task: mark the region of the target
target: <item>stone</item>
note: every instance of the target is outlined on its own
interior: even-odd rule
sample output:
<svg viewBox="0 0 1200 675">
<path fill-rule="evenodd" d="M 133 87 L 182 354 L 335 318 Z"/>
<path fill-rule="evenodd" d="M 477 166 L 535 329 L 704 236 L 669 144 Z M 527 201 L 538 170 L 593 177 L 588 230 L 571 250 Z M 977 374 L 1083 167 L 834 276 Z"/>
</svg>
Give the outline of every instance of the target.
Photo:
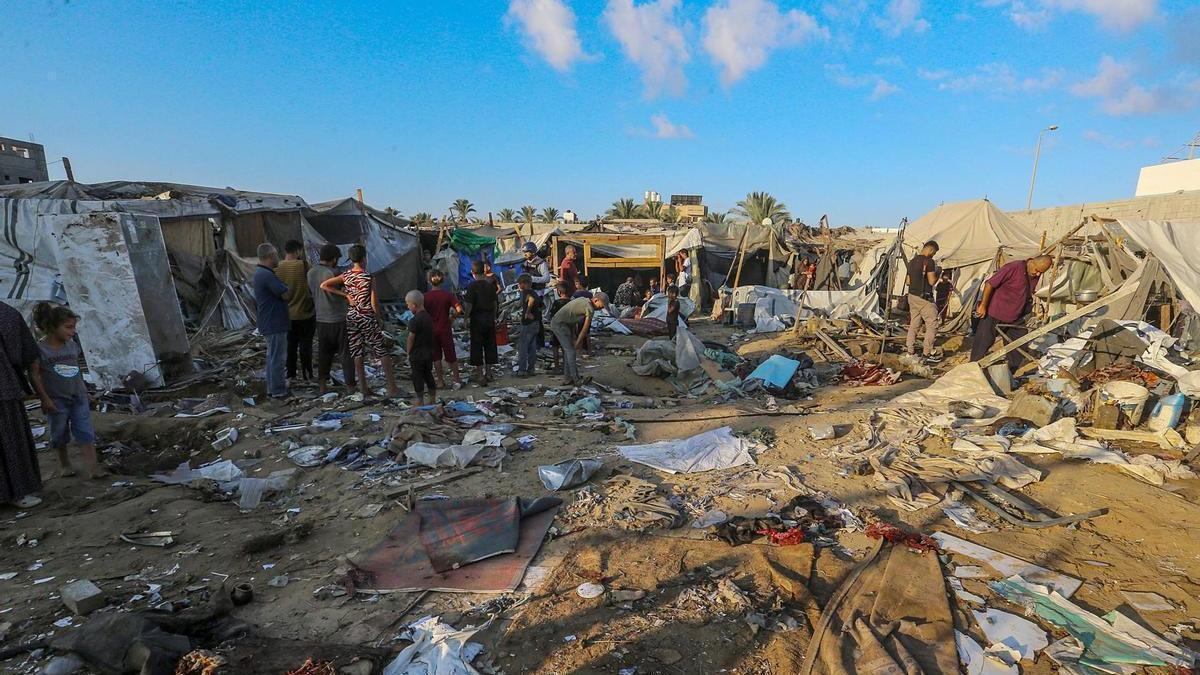
<svg viewBox="0 0 1200 675">
<path fill-rule="evenodd" d="M 1053 420 L 1057 404 L 1039 395 L 1022 390 L 1014 395 L 1006 416 L 1019 418 L 1030 422 L 1038 428 L 1049 425 Z"/>
<path fill-rule="evenodd" d="M 1093 427 L 1103 429 L 1119 429 L 1121 424 L 1122 412 L 1119 406 L 1112 402 L 1105 402 L 1096 406 L 1094 413 Z"/>
<path fill-rule="evenodd" d="M 99 587 L 89 580 L 82 579 L 69 583 L 61 588 L 60 593 L 63 604 L 76 615 L 84 616 L 107 605 L 107 601 L 104 594 Z"/>
<path fill-rule="evenodd" d="M 377 445 L 373 445 L 365 450 L 365 453 L 372 458 L 378 458 L 388 454 L 389 453 L 388 449 Z"/>
</svg>

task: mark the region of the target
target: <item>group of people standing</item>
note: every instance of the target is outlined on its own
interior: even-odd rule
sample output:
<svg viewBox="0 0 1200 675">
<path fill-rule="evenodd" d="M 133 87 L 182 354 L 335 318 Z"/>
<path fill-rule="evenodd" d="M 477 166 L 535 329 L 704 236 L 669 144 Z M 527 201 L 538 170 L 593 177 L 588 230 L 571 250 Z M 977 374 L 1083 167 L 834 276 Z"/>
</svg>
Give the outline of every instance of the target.
<svg viewBox="0 0 1200 675">
<path fill-rule="evenodd" d="M 340 358 L 347 385 L 368 395 L 367 360 L 381 362 L 389 396 L 398 396 L 394 367 L 384 330 L 377 289 L 367 268 L 365 247 L 356 244 L 348 248 L 349 269 L 338 271 L 341 249 L 331 244 L 320 249 L 320 265 L 309 266 L 300 241 L 285 243 L 285 258 L 281 262 L 273 244 L 260 244 L 253 286 L 258 313 L 258 327 L 267 345 L 266 372 L 267 394 L 274 399 L 289 396 L 288 381 L 316 379 L 322 395 L 330 385 L 332 363 Z M 412 315 L 405 344 L 417 403 L 436 400 L 436 390 L 447 388 L 446 370 L 450 375 L 453 389 L 463 386 L 451 327 L 455 316 L 465 316 L 469 327 L 470 363 L 475 369 L 475 382 L 483 386 L 492 380 L 491 368 L 498 364 L 497 325 L 507 317 L 500 317 L 502 283 L 484 260 L 474 262 L 471 282 L 460 297 L 444 288 L 445 278 L 441 270 L 430 270 L 428 292 L 410 291 L 404 301 Z M 548 325 L 557 347 L 562 349 L 564 373 L 568 382 L 579 382 L 578 352 L 585 347 L 593 311 L 608 306 L 607 295 L 588 291 L 576 265 L 578 251 L 570 247 L 559 270 L 556 301 Z M 545 292 L 553 277 L 534 245 L 526 244 L 518 286 L 521 290 L 518 341 L 518 376 L 534 375 L 538 351 L 545 343 Z M 315 375 L 313 371 L 314 336 L 317 354 Z"/>
<path fill-rule="evenodd" d="M 1032 308 L 1032 298 L 1040 277 L 1053 265 L 1053 259 L 1047 255 L 1039 255 L 1028 259 L 1013 260 L 1005 264 L 984 282 L 973 315 L 972 363 L 981 360 L 989 353 L 997 338 L 999 329 L 1005 327 L 1009 338 L 1016 339 L 1028 332 L 1019 323 Z M 940 321 L 945 318 L 951 294 L 955 293 L 950 270 L 939 270 L 933 259 L 940 249 L 937 241 L 927 241 L 921 251 L 907 263 L 907 300 L 910 318 L 906 341 L 906 353 L 915 356 L 916 338 L 924 326 L 923 355 L 928 362 L 937 362 L 942 358 L 935 350 L 935 340 Z M 1009 355 L 1009 365 L 1014 371 L 1020 364 L 1020 356 L 1015 352 Z"/>
<path fill-rule="evenodd" d="M 358 244 L 350 246 L 347 255 L 351 267 L 338 271 L 341 250 L 329 243 L 319 251 L 320 265 L 312 268 L 304 257 L 303 245 L 296 240 L 285 244 L 286 259 L 281 262 L 274 244 L 263 243 L 257 249 L 258 264 L 252 282 L 257 309 L 257 325 L 266 342 L 266 379 L 268 395 L 273 398 L 287 398 L 289 378 L 311 379 L 314 336 L 317 344 L 317 380 L 321 393 L 327 392 L 333 359 L 340 358 L 346 383 L 351 388 L 357 383 L 364 397 L 368 394 L 367 358 L 379 360 L 385 375 L 388 396 L 398 396 L 393 365 L 385 339 L 379 302 L 374 282 L 367 270 L 366 248 Z"/>
</svg>

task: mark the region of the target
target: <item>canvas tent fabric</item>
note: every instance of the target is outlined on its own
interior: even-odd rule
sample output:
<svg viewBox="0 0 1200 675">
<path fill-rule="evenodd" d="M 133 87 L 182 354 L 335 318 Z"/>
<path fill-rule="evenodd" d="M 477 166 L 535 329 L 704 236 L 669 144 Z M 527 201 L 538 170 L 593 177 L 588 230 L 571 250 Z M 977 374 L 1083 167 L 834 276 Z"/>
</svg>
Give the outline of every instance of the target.
<svg viewBox="0 0 1200 675">
<path fill-rule="evenodd" d="M 940 249 L 934 258 L 940 266 L 955 268 L 987 262 L 994 259 L 998 250 L 1004 250 L 1010 257 L 1017 256 L 1026 257 L 1036 254 L 1040 243 L 1039 238 L 1002 212 L 987 199 L 943 204 L 916 220 L 909 223 L 904 231 L 904 246 L 906 257 L 910 258 L 918 253 L 925 242 L 931 240 L 937 241 Z"/>
<path fill-rule="evenodd" d="M 1139 247 L 1155 256 L 1165 268 L 1181 294 L 1193 308 L 1200 309 L 1200 261 L 1195 252 L 1200 250 L 1200 220 L 1118 220 L 1119 226 Z"/>
</svg>

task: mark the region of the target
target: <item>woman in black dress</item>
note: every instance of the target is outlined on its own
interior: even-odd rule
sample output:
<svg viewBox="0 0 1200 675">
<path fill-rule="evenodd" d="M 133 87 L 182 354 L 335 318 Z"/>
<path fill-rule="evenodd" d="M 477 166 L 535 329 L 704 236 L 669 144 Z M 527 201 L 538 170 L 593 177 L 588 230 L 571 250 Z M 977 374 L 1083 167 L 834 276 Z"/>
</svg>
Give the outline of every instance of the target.
<svg viewBox="0 0 1200 675">
<path fill-rule="evenodd" d="M 24 404 L 24 399 L 29 391 L 26 373 L 38 363 L 39 353 L 35 340 L 25 320 L 17 310 L 0 301 L 0 504 L 13 504 L 20 508 L 31 508 L 42 501 L 34 495 L 42 486 L 34 442 Z"/>
</svg>

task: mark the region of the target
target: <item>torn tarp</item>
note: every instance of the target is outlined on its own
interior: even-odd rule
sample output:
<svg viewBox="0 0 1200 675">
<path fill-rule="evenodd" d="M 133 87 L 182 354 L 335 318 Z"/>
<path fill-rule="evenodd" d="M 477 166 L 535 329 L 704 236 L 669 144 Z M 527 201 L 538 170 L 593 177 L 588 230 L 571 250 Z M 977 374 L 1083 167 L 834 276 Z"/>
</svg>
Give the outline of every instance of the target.
<svg viewBox="0 0 1200 675">
<path fill-rule="evenodd" d="M 445 623 L 438 617 L 427 616 L 410 625 L 403 635 L 414 643 L 406 647 L 383 671 L 381 675 L 478 675 L 478 671 L 470 665 L 483 650 L 482 644 L 468 641 L 479 631 L 486 627 L 490 621 L 482 626 L 458 630 Z"/>
<path fill-rule="evenodd" d="M 641 445 L 620 446 L 618 450 L 622 456 L 631 461 L 670 473 L 691 473 L 730 468 L 756 462 L 750 452 L 754 443 L 733 435 L 731 427 L 722 427 L 686 439 L 670 440 Z"/>
<path fill-rule="evenodd" d="M 1084 650 L 1077 663 L 1105 672 L 1110 672 L 1107 668 L 1112 665 L 1135 665 L 1192 667 L 1198 655 L 1184 647 L 1168 642 L 1115 611 L 1102 618 L 1080 607 L 1051 589 L 1031 583 L 1018 576 L 989 584 L 1000 595 L 1011 602 L 1025 607 L 1043 619 L 1065 630 L 1082 643 Z"/>
<path fill-rule="evenodd" d="M 381 591 L 408 592 L 422 590 L 482 592 L 512 592 L 519 585 L 530 562 L 539 549 L 562 500 L 544 498 L 533 502 L 522 500 L 515 505 L 501 505 L 506 499 L 452 499 L 422 500 L 414 511 L 407 513 L 382 542 L 362 556 L 352 559 L 354 570 L 351 577 L 358 587 Z M 429 545 L 441 547 L 438 554 L 443 571 L 436 571 L 428 549 Z M 517 533 L 515 543 L 512 536 L 514 526 Z M 514 524 L 513 513 L 521 516 Z M 478 560 L 470 564 L 462 564 L 466 560 Z"/>
<path fill-rule="evenodd" d="M 521 519 L 558 507 L 562 501 L 556 498 L 543 498 L 529 502 L 512 497 L 501 499 L 474 499 L 420 500 L 414 510 L 420 518 L 420 538 L 435 571 L 442 572 L 498 555 L 516 552 Z"/>
<path fill-rule="evenodd" d="M 405 451 L 405 457 L 411 462 L 435 468 L 463 468 L 473 465 L 494 467 L 499 466 L 508 455 L 503 448 L 483 444 L 459 445 L 438 445 L 421 442 L 417 442 L 409 446 Z"/>
</svg>

